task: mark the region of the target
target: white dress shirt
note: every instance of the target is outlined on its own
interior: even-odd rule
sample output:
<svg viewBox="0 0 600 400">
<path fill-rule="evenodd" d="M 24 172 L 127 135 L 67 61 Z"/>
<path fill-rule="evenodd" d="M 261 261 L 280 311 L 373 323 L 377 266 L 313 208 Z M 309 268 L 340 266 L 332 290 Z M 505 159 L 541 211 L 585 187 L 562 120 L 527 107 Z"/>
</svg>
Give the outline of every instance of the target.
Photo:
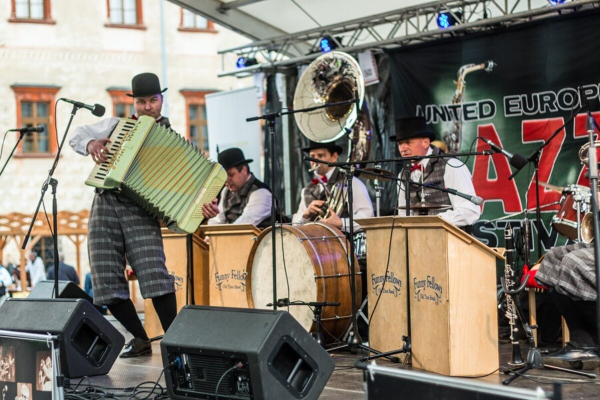
<svg viewBox="0 0 600 400">
<path fill-rule="evenodd" d="M 0 266 L 0 282 L 5 289 L 5 294 L 1 296 L 0 297 L 0 306 L 2 305 L 6 298 L 8 298 L 8 287 L 12 285 L 13 283 L 12 278 L 9 272 L 6 268 L 1 265 Z"/>
<path fill-rule="evenodd" d="M 449 193 L 449 197 L 452 208 L 437 215 L 449 222 L 457 226 L 464 226 L 471 225 L 478 220 L 481 214 L 481 208 L 470 201 L 461 197 Z M 455 189 L 459 192 L 474 196 L 476 195 L 472 180 L 471 174 L 466 166 L 459 160 L 452 157 L 441 159 L 439 162 L 446 162 L 444 177 L 444 181 L 445 187 Z M 400 183 L 398 193 L 398 207 L 405 206 L 405 202 L 404 184 Z M 415 182 L 421 183 L 422 171 L 417 169 L 411 172 L 410 179 Z M 422 159 L 421 163 L 425 169 L 430 159 Z M 432 149 L 428 148 L 427 156 L 432 154 Z M 419 215 L 414 210 L 410 210 L 412 215 Z M 405 215 L 403 210 L 399 210 L 399 215 Z"/>
<path fill-rule="evenodd" d="M 69 140 L 69 145 L 78 153 L 85 156 L 88 156 L 87 146 L 90 141 L 95 140 L 103 139 L 108 137 L 120 120 L 120 118 L 115 117 L 111 117 L 90 125 L 85 125 L 77 127 L 74 131 Z"/>
<path fill-rule="evenodd" d="M 374 215 L 372 202 L 369 196 L 368 191 L 364 183 L 354 176 L 352 181 L 353 199 L 353 216 L 355 219 L 362 218 L 368 218 Z M 305 188 L 303 188 L 301 194 L 301 199 L 298 210 L 292 217 L 292 223 L 301 224 L 312 222 L 309 220 L 302 217 L 308 206 L 305 200 Z M 341 218 L 343 227 L 342 231 L 349 231 L 349 218 Z M 353 228 L 355 233 L 361 230 L 361 226 L 354 221 Z M 326 173 L 327 180 L 329 180 L 335 169 L 334 167 Z M 320 184 L 318 189 L 322 192 L 324 189 Z M 344 193 L 346 192 L 347 188 L 344 188 Z M 348 196 L 344 195 L 344 199 Z"/>
<path fill-rule="evenodd" d="M 249 195 L 248 202 L 244 208 L 242 214 L 231 224 L 249 224 L 258 225 L 271 214 L 271 209 L 272 195 L 270 191 L 264 188 L 261 188 L 254 191 Z M 218 206 L 220 211 L 218 215 L 208 220 L 208 225 L 223 224 L 228 224 L 224 210 L 224 203 L 223 203 L 226 193 L 230 190 L 225 186 Z M 250 179 L 251 175 L 247 178 Z"/>
<path fill-rule="evenodd" d="M 31 283 L 32 287 L 35 287 L 38 282 L 46 279 L 46 275 L 44 265 L 42 260 L 38 255 L 32 263 L 30 259 L 26 265 L 26 271 L 30 273 Z"/>
</svg>

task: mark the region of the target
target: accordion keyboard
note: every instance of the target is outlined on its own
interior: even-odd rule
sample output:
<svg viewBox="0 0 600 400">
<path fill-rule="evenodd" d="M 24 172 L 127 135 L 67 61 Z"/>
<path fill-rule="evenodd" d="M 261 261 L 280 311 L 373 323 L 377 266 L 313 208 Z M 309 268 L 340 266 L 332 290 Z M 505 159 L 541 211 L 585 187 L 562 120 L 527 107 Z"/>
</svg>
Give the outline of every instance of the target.
<svg viewBox="0 0 600 400">
<path fill-rule="evenodd" d="M 111 140 L 107 147 L 108 147 L 107 160 L 101 164 L 96 164 L 85 183 L 90 186 L 96 187 L 102 189 L 111 189 L 115 187 L 112 185 L 106 185 L 105 180 L 109 170 L 111 161 L 121 144 L 123 139 L 126 135 L 136 125 L 136 120 L 124 118 L 121 119 L 109 137 Z"/>
</svg>

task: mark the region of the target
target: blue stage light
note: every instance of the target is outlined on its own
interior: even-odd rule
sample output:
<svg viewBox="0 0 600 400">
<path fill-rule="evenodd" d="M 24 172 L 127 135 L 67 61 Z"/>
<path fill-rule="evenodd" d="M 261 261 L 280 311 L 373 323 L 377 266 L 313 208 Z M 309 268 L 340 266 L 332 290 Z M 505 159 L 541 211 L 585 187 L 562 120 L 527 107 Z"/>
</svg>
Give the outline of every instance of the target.
<svg viewBox="0 0 600 400">
<path fill-rule="evenodd" d="M 332 38 L 331 36 L 327 35 L 326 35 L 319 39 L 319 48 L 322 53 L 326 53 L 331 51 L 334 50 L 339 47 L 337 43 L 341 43 L 341 38 L 337 38 L 336 37 L 337 41 Z"/>
<path fill-rule="evenodd" d="M 565 3 L 565 0 L 548 0 L 550 4 L 550 5 L 554 6 L 559 5 Z"/>
<path fill-rule="evenodd" d="M 237 59 L 236 66 L 238 68 L 245 68 L 253 65 L 257 65 L 258 63 L 255 57 L 240 57 Z"/>
<path fill-rule="evenodd" d="M 322 52 L 327 53 L 325 52 L 329 52 L 332 50 L 329 39 L 325 38 L 322 38 L 320 41 L 320 47 Z"/>
<path fill-rule="evenodd" d="M 439 13 L 436 20 L 438 27 L 442 29 L 445 29 L 455 25 L 462 19 L 462 12 L 458 11 L 458 12 L 451 13 L 449 12 Z"/>
</svg>

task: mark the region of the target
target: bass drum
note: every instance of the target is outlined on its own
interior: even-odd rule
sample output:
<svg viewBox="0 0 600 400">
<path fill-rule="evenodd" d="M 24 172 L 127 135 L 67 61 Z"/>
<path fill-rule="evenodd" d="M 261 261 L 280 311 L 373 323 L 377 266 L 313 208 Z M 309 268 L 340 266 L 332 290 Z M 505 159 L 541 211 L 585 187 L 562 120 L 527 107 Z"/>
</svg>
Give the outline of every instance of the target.
<svg viewBox="0 0 600 400">
<path fill-rule="evenodd" d="M 340 306 L 330 306 L 322 308 L 320 333 L 325 344 L 340 339 L 351 322 L 351 294 L 349 261 L 347 255 L 347 239 L 340 230 L 325 224 L 314 223 L 301 226 L 284 226 L 276 228 L 277 284 L 277 295 L 279 299 L 288 298 L 290 302 L 339 302 Z M 247 267 L 249 287 L 247 293 L 250 308 L 269 309 L 268 304 L 273 302 L 272 235 L 270 226 L 259 235 L 251 251 Z M 310 306 L 304 305 L 291 305 L 285 308 L 307 331 L 315 332 L 314 316 Z M 361 284 L 358 263 L 355 257 L 356 272 L 356 304 L 360 303 Z"/>
</svg>

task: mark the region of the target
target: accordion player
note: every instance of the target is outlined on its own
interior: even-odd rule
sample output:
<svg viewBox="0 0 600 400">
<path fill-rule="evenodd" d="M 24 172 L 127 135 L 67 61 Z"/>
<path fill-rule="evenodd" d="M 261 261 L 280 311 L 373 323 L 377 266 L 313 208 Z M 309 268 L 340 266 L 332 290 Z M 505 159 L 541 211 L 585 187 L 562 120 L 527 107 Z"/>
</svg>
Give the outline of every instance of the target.
<svg viewBox="0 0 600 400">
<path fill-rule="evenodd" d="M 176 232 L 194 233 L 203 221 L 202 205 L 215 199 L 226 181 L 226 174 L 221 165 L 204 157 L 202 153 L 191 143 L 171 129 L 156 123 L 152 117 L 142 116 L 137 120 L 121 118 L 110 137 L 111 140 L 107 160 L 103 163 L 95 166 L 85 183 L 96 188 L 107 190 L 117 190 L 144 209 L 155 218 L 162 220 L 169 229 Z"/>
</svg>

